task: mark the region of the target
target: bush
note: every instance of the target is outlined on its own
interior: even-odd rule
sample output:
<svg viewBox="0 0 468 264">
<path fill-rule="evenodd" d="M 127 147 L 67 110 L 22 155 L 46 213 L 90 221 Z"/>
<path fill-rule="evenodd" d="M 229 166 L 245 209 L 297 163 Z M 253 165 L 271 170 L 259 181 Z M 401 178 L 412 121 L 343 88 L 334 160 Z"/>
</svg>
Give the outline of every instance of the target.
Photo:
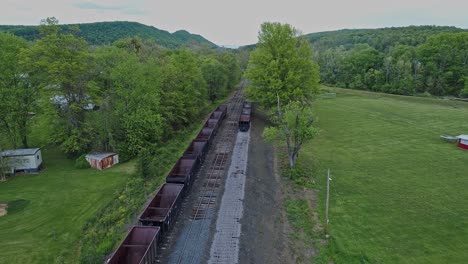
<svg viewBox="0 0 468 264">
<path fill-rule="evenodd" d="M 152 156 L 149 150 L 148 150 L 144 148 L 140 151 L 138 156 L 137 171 L 138 175 L 142 177 L 143 179 L 147 179 L 151 177 L 153 173 L 153 172 L 151 164 Z"/>
<path fill-rule="evenodd" d="M 467 87 L 460 91 L 459 97 L 460 96 L 462 98 L 468 98 L 468 85 Z"/>
<path fill-rule="evenodd" d="M 85 169 L 90 168 L 90 164 L 88 162 L 85 157 L 85 154 L 84 154 L 80 156 L 75 160 L 75 168 L 80 169 Z"/>
</svg>

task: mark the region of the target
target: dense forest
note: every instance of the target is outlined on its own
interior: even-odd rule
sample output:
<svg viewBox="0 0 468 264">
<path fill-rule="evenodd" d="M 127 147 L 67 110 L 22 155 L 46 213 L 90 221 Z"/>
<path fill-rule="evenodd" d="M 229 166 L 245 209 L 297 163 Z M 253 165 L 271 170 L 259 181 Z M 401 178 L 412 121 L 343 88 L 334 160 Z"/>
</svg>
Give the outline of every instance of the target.
<svg viewBox="0 0 468 264">
<path fill-rule="evenodd" d="M 455 96 L 468 97 L 468 30 L 451 27 L 423 26 L 409 26 L 411 27 L 374 29 L 343 30 L 310 34 L 305 36 L 312 44 L 315 54 L 314 58 L 320 66 L 321 83 L 342 87 L 406 95 L 424 94 L 438 96 Z"/>
<path fill-rule="evenodd" d="M 135 37 L 120 39 L 111 45 L 92 47 L 84 38 L 80 37 L 80 28 L 75 26 L 62 30 L 55 19 L 48 19 L 40 28 L 40 38 L 30 45 L 25 39 L 9 33 L 0 33 L 0 110 L 0 117 L 2 138 L 9 142 L 7 147 L 28 147 L 28 139 L 33 124 L 46 131 L 48 143 L 54 143 L 71 158 L 76 158 L 90 151 L 117 151 L 123 160 L 137 156 L 141 151 L 151 149 L 163 143 L 198 117 L 209 103 L 217 100 L 227 94 L 228 90 L 238 82 L 240 77 L 240 68 L 236 56 L 230 52 L 207 48 L 194 51 L 186 48 L 174 49 L 165 49 L 150 40 L 143 40 Z"/>
<path fill-rule="evenodd" d="M 211 47 L 215 47 L 216 45 L 199 35 L 191 34 L 184 30 L 182 30 L 172 33 L 135 22 L 118 21 L 116 22 L 103 22 L 63 25 L 59 25 L 62 32 L 71 33 L 69 29 L 78 26 L 80 30 L 76 35 L 85 39 L 90 45 L 109 45 L 122 38 L 135 37 L 152 40 L 159 45 L 169 48 L 175 48 L 183 46 L 194 46 L 205 45 Z M 0 32 L 8 32 L 30 41 L 38 40 L 41 36 L 39 26 L 16 26 L 0 25 Z"/>
</svg>

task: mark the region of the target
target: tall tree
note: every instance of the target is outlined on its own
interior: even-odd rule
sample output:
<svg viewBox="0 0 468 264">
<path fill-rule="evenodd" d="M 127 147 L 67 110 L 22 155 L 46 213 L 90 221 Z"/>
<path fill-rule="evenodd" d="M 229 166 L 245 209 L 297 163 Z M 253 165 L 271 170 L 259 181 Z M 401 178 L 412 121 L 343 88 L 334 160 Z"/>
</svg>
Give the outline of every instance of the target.
<svg viewBox="0 0 468 264">
<path fill-rule="evenodd" d="M 468 75 L 468 31 L 461 33 L 444 33 L 431 37 L 422 45 L 418 47 L 419 58 L 423 65 L 424 69 L 423 71 L 424 79 L 430 93 L 436 95 L 458 95 L 464 86 L 464 77 Z"/>
<path fill-rule="evenodd" d="M 257 49 L 251 53 L 249 64 L 246 75 L 250 82 L 248 91 L 251 98 L 270 111 L 272 120 L 275 126 L 266 130 L 266 136 L 270 139 L 272 133 L 283 139 L 286 144 L 290 167 L 293 168 L 303 143 L 314 136 L 310 108 L 311 99 L 318 90 L 319 72 L 318 65 L 312 61 L 312 50 L 308 43 L 300 37 L 298 31 L 288 24 L 272 23 L 263 23 L 261 27 Z"/>
<path fill-rule="evenodd" d="M 278 95 L 282 104 L 285 105 L 292 101 L 309 100 L 318 91 L 319 73 L 318 65 L 312 61 L 312 51 L 310 46 L 307 41 L 299 36 L 299 32 L 289 24 L 271 23 L 266 22 L 261 25 L 261 31 L 259 32 L 257 48 L 251 54 L 246 76 L 250 81 L 248 94 L 252 99 L 268 109 L 272 109 L 276 107 Z"/>
<path fill-rule="evenodd" d="M 312 110 L 309 104 L 305 104 L 301 102 L 292 102 L 281 109 L 279 101 L 278 102 L 277 110 L 278 115 L 272 120 L 275 126 L 266 128 L 264 134 L 267 140 L 285 140 L 287 151 L 289 164 L 291 168 L 294 167 L 296 161 L 299 155 L 299 152 L 303 144 L 314 137 L 318 131 L 313 125 L 314 119 L 313 120 Z"/>
<path fill-rule="evenodd" d="M 171 54 L 166 58 L 161 67 L 161 87 L 162 91 L 161 96 L 162 115 L 171 126 L 174 131 L 182 128 L 188 124 L 191 120 L 197 116 L 206 104 L 207 93 L 206 84 L 204 79 L 195 54 L 189 50 L 183 49 L 175 52 Z M 166 132 L 172 133 L 171 130 Z"/>
<path fill-rule="evenodd" d="M 20 145 L 26 149 L 28 146 L 28 129 L 31 117 L 31 113 L 35 111 L 35 104 L 37 100 L 37 89 L 33 86 L 29 80 L 29 76 L 25 73 L 20 64 L 21 52 L 28 48 L 26 41 L 23 39 L 10 34 L 6 34 L 0 33 L 0 117 L 0 126 L 2 131 L 7 137 L 14 148 Z"/>
<path fill-rule="evenodd" d="M 77 33 L 78 28 L 71 28 L 69 33 L 62 33 L 55 18 L 48 18 L 42 22 L 41 29 L 42 38 L 29 50 L 24 63 L 28 68 L 28 74 L 40 84 L 44 97 L 43 101 L 51 103 L 50 113 L 58 117 L 55 131 L 56 139 L 66 153 L 73 156 L 88 150 L 90 146 L 90 127 L 85 118 L 85 112 L 91 103 L 96 87 L 92 79 L 93 75 L 92 71 L 93 65 L 92 57 L 88 49 L 88 45 L 83 39 L 75 37 L 73 33 Z"/>
<path fill-rule="evenodd" d="M 226 67 L 215 59 L 211 58 L 208 58 L 203 61 L 201 68 L 202 73 L 207 85 L 208 99 L 213 102 L 221 96 L 225 91 L 227 87 L 228 81 L 227 71 Z"/>
</svg>

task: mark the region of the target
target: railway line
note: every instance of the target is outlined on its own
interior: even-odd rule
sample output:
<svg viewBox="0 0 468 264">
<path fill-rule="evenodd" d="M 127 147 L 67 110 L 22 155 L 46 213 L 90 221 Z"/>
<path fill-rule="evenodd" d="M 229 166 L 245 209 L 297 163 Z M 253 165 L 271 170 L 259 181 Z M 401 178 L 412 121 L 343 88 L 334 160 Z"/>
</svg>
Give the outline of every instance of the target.
<svg viewBox="0 0 468 264">
<path fill-rule="evenodd" d="M 201 263 L 206 261 L 206 257 L 209 252 L 210 241 L 214 228 L 214 217 L 219 204 L 219 198 L 222 193 L 223 181 L 227 173 L 227 170 L 238 131 L 238 121 L 242 108 L 243 100 L 243 92 L 242 88 L 234 92 L 228 103 L 228 114 L 226 119 L 220 129 L 201 169 L 195 183 L 194 190 L 191 195 L 184 204 L 179 219 L 178 228 L 175 229 L 175 234 L 170 237 L 174 240 L 168 242 L 168 254 L 163 253 L 160 259 L 160 263 Z"/>
<path fill-rule="evenodd" d="M 246 104 L 243 98 L 243 90 L 245 82 L 232 95 L 226 104 L 220 105 L 213 111 L 196 137 L 191 143 L 166 177 L 166 183 L 162 185 L 148 202 L 145 208 L 138 218 L 138 225 L 132 228 L 115 252 L 105 262 L 109 264 L 134 263 L 146 263 L 150 264 L 159 263 L 200 263 L 207 262 L 215 233 L 217 215 L 223 195 L 227 172 L 232 170 L 230 165 L 234 147 L 238 138 L 239 124 L 243 125 L 241 131 L 247 131 L 250 126 L 250 111 L 248 115 L 249 123 L 245 124 L 244 112 Z"/>
</svg>

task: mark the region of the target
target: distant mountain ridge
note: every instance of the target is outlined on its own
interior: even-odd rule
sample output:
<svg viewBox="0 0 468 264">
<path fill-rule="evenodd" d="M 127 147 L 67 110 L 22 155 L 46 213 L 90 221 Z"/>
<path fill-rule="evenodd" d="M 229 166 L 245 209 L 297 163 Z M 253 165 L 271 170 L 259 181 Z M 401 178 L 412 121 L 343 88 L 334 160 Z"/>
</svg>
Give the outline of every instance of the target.
<svg viewBox="0 0 468 264">
<path fill-rule="evenodd" d="M 384 28 L 368 29 L 344 29 L 311 33 L 301 35 L 309 41 L 315 50 L 324 50 L 330 48 L 334 48 L 342 46 L 349 49 L 358 44 L 366 44 L 380 51 L 384 51 L 397 44 L 402 44 L 412 46 L 416 46 L 426 41 L 427 37 L 442 33 L 468 32 L 468 29 L 464 29 L 450 26 L 434 26 L 427 25 L 423 26 L 389 27 Z M 240 47 L 241 49 L 252 50 L 256 47 L 256 44 L 251 44 Z"/>
<path fill-rule="evenodd" d="M 137 22 L 116 21 L 114 22 L 102 22 L 75 24 L 70 24 L 60 25 L 61 28 L 65 30 L 72 25 L 77 25 L 80 29 L 79 35 L 85 39 L 89 43 L 93 45 L 106 45 L 114 43 L 116 40 L 128 37 L 139 37 L 143 39 L 149 39 L 154 41 L 160 45 L 169 48 L 175 48 L 186 45 L 207 45 L 212 47 L 216 47 L 218 46 L 200 35 L 190 33 L 184 30 L 180 30 L 173 33 L 172 34 L 167 31 L 159 29 L 155 27 L 142 24 Z M 9 32 L 30 41 L 36 40 L 40 37 L 39 32 L 39 26 L 18 26 L 0 25 L 0 32 Z"/>
<path fill-rule="evenodd" d="M 425 42 L 428 37 L 436 34 L 445 33 L 468 32 L 468 30 L 450 26 L 436 26 L 426 25 L 424 26 L 388 27 L 387 28 L 367 29 L 345 29 L 313 33 L 303 35 L 312 45 L 316 49 L 320 50 L 342 46 L 345 48 L 350 48 L 358 44 L 366 44 L 382 52 L 387 50 L 391 47 L 399 44 L 411 46 L 416 46 Z"/>
</svg>

